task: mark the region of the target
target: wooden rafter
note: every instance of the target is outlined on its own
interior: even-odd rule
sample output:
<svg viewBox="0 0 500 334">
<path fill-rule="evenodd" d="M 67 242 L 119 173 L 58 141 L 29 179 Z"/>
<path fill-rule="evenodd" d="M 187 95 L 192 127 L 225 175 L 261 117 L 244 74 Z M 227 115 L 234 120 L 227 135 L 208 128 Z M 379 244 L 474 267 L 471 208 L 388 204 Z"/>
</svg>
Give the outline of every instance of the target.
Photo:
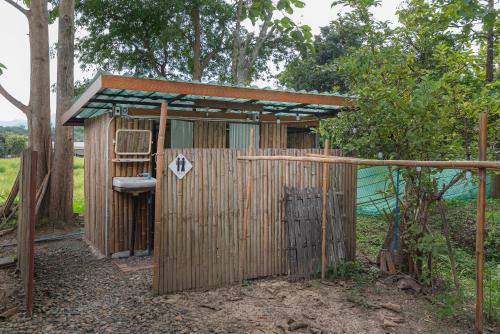
<svg viewBox="0 0 500 334">
<path fill-rule="evenodd" d="M 204 113 L 193 111 L 173 111 L 172 109 L 169 113 L 169 118 L 172 119 L 176 118 L 197 119 L 222 120 L 227 120 L 242 121 L 248 118 L 247 114 L 240 113 L 208 112 Z M 317 117 L 301 117 L 298 122 L 295 117 L 289 116 L 260 115 L 260 123 L 267 123 L 269 122 L 276 123 L 279 118 L 281 124 L 293 125 L 299 127 L 315 127 L 319 125 L 319 120 L 322 119 L 329 118 L 329 116 Z M 128 115 L 136 117 L 160 117 L 160 110 L 156 109 L 138 108 L 129 108 Z"/>
</svg>

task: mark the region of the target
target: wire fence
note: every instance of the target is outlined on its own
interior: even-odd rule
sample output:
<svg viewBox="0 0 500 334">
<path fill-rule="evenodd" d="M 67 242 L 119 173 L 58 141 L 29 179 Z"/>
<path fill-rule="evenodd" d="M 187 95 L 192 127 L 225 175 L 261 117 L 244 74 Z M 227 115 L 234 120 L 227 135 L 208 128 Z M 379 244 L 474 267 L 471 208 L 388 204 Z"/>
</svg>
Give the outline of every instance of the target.
<svg viewBox="0 0 500 334">
<path fill-rule="evenodd" d="M 395 194 L 388 191 L 391 186 L 391 177 L 389 168 L 384 166 L 371 167 L 358 169 L 357 196 L 356 210 L 358 214 L 377 216 L 381 214 L 382 210 L 392 211 L 396 205 L 396 199 Z M 446 191 L 443 197 L 445 200 L 458 199 L 465 200 L 477 198 L 477 176 L 470 174 L 469 177 L 464 177 Z M 447 184 L 461 171 L 454 169 L 446 169 L 435 173 L 432 178 L 436 180 L 439 188 Z M 399 197 L 403 196 L 405 187 L 405 182 L 401 179 L 400 184 Z M 487 195 L 489 196 L 491 188 L 491 178 L 489 175 L 486 180 L 487 186 Z M 392 169 L 393 179 L 396 180 L 396 169 Z"/>
</svg>

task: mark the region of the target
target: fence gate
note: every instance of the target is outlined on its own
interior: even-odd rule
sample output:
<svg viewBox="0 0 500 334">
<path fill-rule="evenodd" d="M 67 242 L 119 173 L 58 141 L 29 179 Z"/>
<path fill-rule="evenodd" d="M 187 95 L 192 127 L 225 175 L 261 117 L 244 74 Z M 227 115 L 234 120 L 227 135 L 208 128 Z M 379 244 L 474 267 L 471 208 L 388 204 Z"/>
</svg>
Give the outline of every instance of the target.
<svg viewBox="0 0 500 334">
<path fill-rule="evenodd" d="M 288 262 L 289 274 L 292 279 L 309 278 L 320 271 L 321 261 L 322 231 L 322 196 L 319 188 L 287 188 L 285 190 L 285 226 L 287 238 Z M 327 222 L 326 240 L 327 244 L 327 266 L 337 266 L 346 256 L 344 228 L 345 220 L 342 216 L 340 206 L 342 193 L 335 192 L 332 187 L 328 193 Z"/>
</svg>

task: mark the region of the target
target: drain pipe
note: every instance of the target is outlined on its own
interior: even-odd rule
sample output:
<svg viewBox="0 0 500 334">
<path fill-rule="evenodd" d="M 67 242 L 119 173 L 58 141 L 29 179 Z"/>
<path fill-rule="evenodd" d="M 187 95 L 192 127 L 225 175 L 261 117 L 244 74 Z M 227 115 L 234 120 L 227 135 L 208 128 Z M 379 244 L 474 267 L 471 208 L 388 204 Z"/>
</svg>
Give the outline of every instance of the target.
<svg viewBox="0 0 500 334">
<path fill-rule="evenodd" d="M 109 156 L 109 128 L 111 124 L 115 117 L 113 112 L 113 115 L 109 121 L 106 127 L 106 144 L 107 142 L 105 153 L 105 180 L 106 184 L 105 199 L 105 229 L 104 233 L 105 237 L 104 243 L 105 247 L 105 256 L 108 257 L 108 236 L 109 232 L 108 230 L 109 214 L 108 207 L 109 191 L 108 187 L 109 181 L 109 160 L 108 162 Z"/>
</svg>

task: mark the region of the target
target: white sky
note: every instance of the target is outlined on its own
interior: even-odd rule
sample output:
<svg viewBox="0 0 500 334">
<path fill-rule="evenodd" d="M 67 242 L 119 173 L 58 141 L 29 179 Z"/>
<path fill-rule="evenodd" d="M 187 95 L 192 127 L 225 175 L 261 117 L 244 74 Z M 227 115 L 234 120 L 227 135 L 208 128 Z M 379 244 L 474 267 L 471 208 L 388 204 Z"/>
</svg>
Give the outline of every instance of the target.
<svg viewBox="0 0 500 334">
<path fill-rule="evenodd" d="M 23 15 L 3 1 L 0 1 L 0 62 L 8 68 L 0 78 L 0 82 L 8 92 L 24 103 L 28 104 L 29 92 L 29 47 L 27 22 Z M 301 23 L 311 26 L 314 34 L 318 33 L 320 27 L 328 24 L 343 9 L 330 7 L 332 0 L 303 0 L 306 4 L 305 8 L 298 10 L 294 14 L 295 19 Z M 382 5 L 374 10 L 374 14 L 377 19 L 390 21 L 396 23 L 395 11 L 401 0 L 382 0 Z M 0 121 L 24 119 L 24 115 L 0 95 Z M 57 22 L 49 27 L 49 36 L 51 45 L 57 41 Z M 76 63 L 75 70 L 75 80 L 79 80 L 85 77 L 91 77 L 94 73 L 83 73 Z M 56 62 L 53 58 L 50 71 L 51 85 L 56 81 Z M 55 114 L 55 94 L 51 94 L 51 112 Z"/>
</svg>

